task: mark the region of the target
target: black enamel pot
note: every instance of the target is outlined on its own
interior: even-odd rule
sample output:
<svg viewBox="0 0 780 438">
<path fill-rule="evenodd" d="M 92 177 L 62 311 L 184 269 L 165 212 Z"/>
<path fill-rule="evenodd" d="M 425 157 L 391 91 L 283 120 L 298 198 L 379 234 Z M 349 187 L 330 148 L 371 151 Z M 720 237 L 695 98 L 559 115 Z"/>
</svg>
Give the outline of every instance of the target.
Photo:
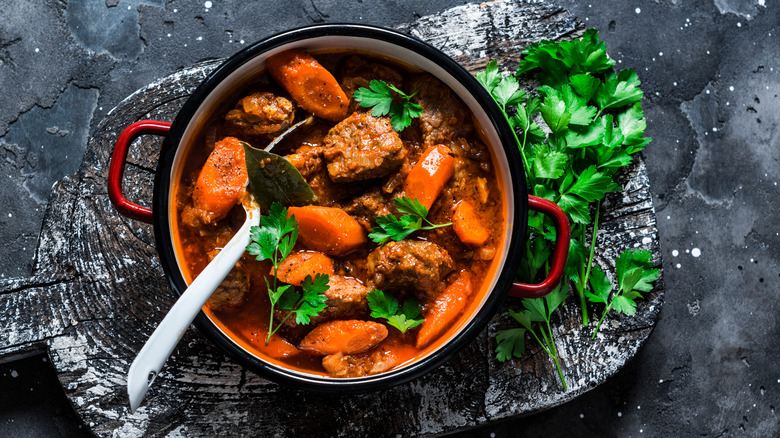
<svg viewBox="0 0 780 438">
<path fill-rule="evenodd" d="M 411 37 L 391 30 L 355 24 L 327 24 L 296 29 L 278 34 L 250 46 L 231 57 L 210 74 L 185 103 L 173 122 L 141 121 L 127 127 L 120 136 L 113 154 L 108 183 L 110 197 L 117 210 L 125 216 L 154 224 L 157 251 L 171 288 L 179 296 L 188 286 L 180 266 L 172 231 L 175 212 L 173 185 L 181 175 L 183 158 L 212 111 L 252 75 L 264 67 L 268 56 L 296 47 L 315 53 L 321 50 L 346 50 L 370 52 L 431 73 L 451 88 L 470 109 L 483 132 L 483 139 L 492 151 L 497 175 L 504 190 L 505 242 L 494 258 L 496 275 L 484 280 L 490 284 L 474 311 L 466 316 L 445 342 L 413 361 L 382 374 L 357 378 L 331 378 L 292 369 L 248 350 L 232 339 L 202 310 L 194 322 L 204 335 L 236 361 L 248 369 L 270 379 L 299 388 L 329 392 L 378 390 L 414 379 L 436 368 L 474 339 L 486 326 L 508 294 L 520 297 L 540 297 L 553 289 L 561 279 L 568 246 L 569 227 L 565 215 L 556 205 L 542 199 L 528 196 L 521 158 L 512 132 L 506 119 L 489 94 L 468 71 L 437 49 Z M 129 146 L 135 138 L 145 134 L 165 135 L 156 173 L 152 211 L 131 203 L 121 193 L 123 167 Z M 553 268 L 544 283 L 531 285 L 513 282 L 523 252 L 529 208 L 550 215 L 556 224 L 559 238 L 553 257 Z"/>
</svg>

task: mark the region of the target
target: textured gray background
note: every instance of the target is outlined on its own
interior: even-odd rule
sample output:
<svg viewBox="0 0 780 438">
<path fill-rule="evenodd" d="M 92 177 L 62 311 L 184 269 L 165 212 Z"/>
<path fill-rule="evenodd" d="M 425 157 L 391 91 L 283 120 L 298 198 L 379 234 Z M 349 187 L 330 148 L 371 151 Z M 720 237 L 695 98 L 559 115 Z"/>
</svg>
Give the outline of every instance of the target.
<svg viewBox="0 0 780 438">
<path fill-rule="evenodd" d="M 644 83 L 648 135 L 655 139 L 644 152 L 655 202 L 665 270 L 666 296 L 660 321 L 643 350 L 624 370 L 604 385 L 570 403 L 535 416 L 478 430 L 480 436 L 546 435 L 551 436 L 780 436 L 780 420 L 775 410 L 780 402 L 778 295 L 780 280 L 780 215 L 777 211 L 780 176 L 779 102 L 780 82 L 780 6 L 776 0 L 655 1 L 651 2 L 553 0 L 591 27 L 597 28 L 620 67 L 635 67 Z M 0 178 L 9 175 L 0 189 L 0 238 L 6 243 L 0 257 L 0 277 L 28 276 L 52 183 L 78 169 L 90 131 L 117 102 L 145 84 L 198 61 L 228 56 L 247 44 L 281 30 L 309 23 L 344 21 L 369 23 L 391 27 L 463 3 L 451 1 L 357 1 L 225 2 L 185 1 L 119 0 L 82 1 L 0 0 L 0 86 Z M 33 428 L 47 419 L 7 409 L 0 416 L 0 436 L 39 430 L 67 436 L 67 427 Z M 9 363 L 0 367 L 0 381 L 23 378 L 28 369 Z M 5 389 L 0 394 L 4 406 L 19 395 Z"/>
</svg>

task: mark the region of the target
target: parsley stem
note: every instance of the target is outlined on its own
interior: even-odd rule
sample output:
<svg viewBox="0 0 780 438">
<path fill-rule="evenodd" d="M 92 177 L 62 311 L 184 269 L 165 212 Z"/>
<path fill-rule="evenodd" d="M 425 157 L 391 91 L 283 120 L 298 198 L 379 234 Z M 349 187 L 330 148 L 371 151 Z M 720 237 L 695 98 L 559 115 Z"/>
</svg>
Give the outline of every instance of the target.
<svg viewBox="0 0 780 438">
<path fill-rule="evenodd" d="M 601 200 L 597 200 L 596 209 L 592 234 L 591 244 L 589 252 L 589 256 L 586 271 L 582 286 L 582 292 L 588 287 L 588 283 L 593 261 L 595 250 L 598 230 L 600 207 Z M 588 326 L 588 313 L 584 293 L 580 293 L 583 321 L 583 327 Z"/>
<path fill-rule="evenodd" d="M 537 342 L 546 353 L 550 356 L 552 356 L 552 355 L 551 351 L 547 348 L 546 343 L 542 342 L 537 335 L 535 331 L 536 330 L 529 330 Z M 544 338 L 543 328 L 541 331 Z"/>
<path fill-rule="evenodd" d="M 594 332 L 592 336 L 592 339 L 596 339 L 595 338 L 601 325 L 610 309 L 612 308 L 614 301 L 610 301 L 609 305 L 606 307 L 602 315 Z"/>
<path fill-rule="evenodd" d="M 274 313 L 275 302 L 271 298 L 271 306 L 269 320 L 269 324 L 268 335 L 266 339 L 266 346 L 270 342 L 271 336 L 279 329 L 274 329 L 273 325 Z M 274 291 L 278 290 L 277 289 L 277 276 L 278 270 L 277 251 L 274 251 L 272 261 L 274 273 L 273 286 Z M 270 297 L 270 290 L 269 292 L 269 299 Z"/>
<path fill-rule="evenodd" d="M 554 354 L 552 357 L 554 361 L 560 378 L 563 386 L 564 391 L 567 390 L 567 386 L 560 364 L 558 356 L 557 348 L 555 346 L 554 342 L 552 341 L 553 337 L 552 332 L 549 321 L 548 319 L 546 322 L 549 333 L 551 345 Z"/>
<path fill-rule="evenodd" d="M 525 173 L 528 180 L 526 185 L 532 189 L 535 185 L 535 176 L 530 172 L 530 168 L 527 161 L 524 150 L 525 146 L 525 134 L 524 137 L 524 141 L 521 143 L 514 128 L 513 129 L 508 116 L 506 112 L 502 110 L 502 113 L 508 125 L 509 125 L 515 140 L 518 145 Z M 526 131 L 524 128 L 524 132 Z"/>
</svg>

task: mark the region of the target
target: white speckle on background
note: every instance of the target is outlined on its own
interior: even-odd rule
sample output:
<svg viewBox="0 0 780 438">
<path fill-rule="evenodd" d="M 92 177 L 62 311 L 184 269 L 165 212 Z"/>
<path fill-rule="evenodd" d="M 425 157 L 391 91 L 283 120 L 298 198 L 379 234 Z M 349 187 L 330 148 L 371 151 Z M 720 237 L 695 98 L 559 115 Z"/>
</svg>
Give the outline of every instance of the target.
<svg viewBox="0 0 780 438">
<path fill-rule="evenodd" d="M 741 27 L 740 28 L 742 27 L 742 23 L 741 22 L 737 22 L 737 27 Z"/>
<path fill-rule="evenodd" d="M 672 251 L 672 253 L 673 257 L 677 257 L 679 255 L 679 251 L 675 249 L 675 250 Z"/>
<path fill-rule="evenodd" d="M 641 405 L 638 405 L 637 408 L 637 410 L 640 410 L 641 409 Z"/>
<path fill-rule="evenodd" d="M 212 7 L 213 5 L 211 1 L 207 1 L 204 3 L 204 7 L 208 9 Z"/>
<path fill-rule="evenodd" d="M 691 252 L 691 255 L 694 257 L 699 257 L 701 254 L 701 250 L 698 248 L 693 248 Z"/>
<path fill-rule="evenodd" d="M 712 130 L 713 132 L 717 132 L 717 127 L 713 127 Z"/>
<path fill-rule="evenodd" d="M 10 219 L 12 217 L 12 213 L 9 213 L 8 216 Z"/>
<path fill-rule="evenodd" d="M 679 262 L 677 265 L 676 263 L 676 268 L 679 268 L 677 269 L 681 268 L 681 264 Z"/>
<path fill-rule="evenodd" d="M 637 14 L 640 14 L 641 12 L 641 10 L 638 6 L 635 10 L 636 15 Z"/>
<path fill-rule="evenodd" d="M 691 250 L 687 249 L 685 250 L 686 254 L 689 254 L 691 252 L 689 251 Z"/>
<path fill-rule="evenodd" d="M 672 83 L 674 84 L 672 85 L 677 86 L 678 85 L 676 81 Z"/>
<path fill-rule="evenodd" d="M 697 316 L 699 314 L 700 310 L 700 304 L 699 300 L 695 300 L 693 303 L 689 303 L 688 302 L 687 307 L 689 314 L 693 316 Z"/>
<path fill-rule="evenodd" d="M 734 86 L 729 86 L 729 91 L 734 91 Z"/>
<path fill-rule="evenodd" d="M 652 241 L 653 240 L 649 237 L 644 237 L 642 240 L 642 244 L 644 244 L 646 245 L 651 243 Z"/>
<path fill-rule="evenodd" d="M 35 48 L 35 52 L 38 53 L 39 53 L 40 49 L 39 51 L 39 48 Z"/>
<path fill-rule="evenodd" d="M 618 417 L 622 417 L 622 412 L 618 412 L 617 415 Z"/>
<path fill-rule="evenodd" d="M 659 384 L 663 383 L 664 382 L 663 379 L 659 379 Z M 778 383 L 780 383 L 780 379 L 779 378 Z"/>
<path fill-rule="evenodd" d="M 582 413 L 580 413 L 579 416 L 581 419 L 584 418 L 584 414 Z M 780 380 L 778 380 L 778 383 L 780 383 Z"/>
<path fill-rule="evenodd" d="M 663 56 L 663 52 L 659 52 L 659 56 Z"/>
<path fill-rule="evenodd" d="M 202 39 L 202 36 L 200 36 L 195 39 L 198 41 L 202 41 L 203 37 Z"/>
<path fill-rule="evenodd" d="M 11 370 L 11 377 L 16 378 L 17 378 L 19 374 L 18 373 L 16 370 Z"/>
</svg>

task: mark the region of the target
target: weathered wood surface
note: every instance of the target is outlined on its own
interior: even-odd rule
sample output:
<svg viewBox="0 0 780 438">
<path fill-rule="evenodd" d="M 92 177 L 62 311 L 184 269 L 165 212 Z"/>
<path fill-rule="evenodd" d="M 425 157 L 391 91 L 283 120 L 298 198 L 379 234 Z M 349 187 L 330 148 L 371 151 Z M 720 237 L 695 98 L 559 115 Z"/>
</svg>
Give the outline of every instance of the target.
<svg viewBox="0 0 780 438">
<path fill-rule="evenodd" d="M 651 331 L 663 302 L 662 279 L 632 319 L 610 316 L 595 341 L 588 339 L 593 327 L 581 329 L 578 305 L 571 299 L 554 317 L 554 332 L 569 390 L 563 392 L 551 361 L 536 348 L 522 359 L 502 364 L 493 360 L 494 333 L 507 322 L 497 317 L 488 330 L 453 360 L 421 379 L 382 392 L 355 396 L 331 396 L 295 391 L 255 376 L 236 365 L 192 328 L 185 335 L 138 412 L 130 415 L 126 393 L 126 373 L 133 358 L 175 299 L 159 266 L 151 226 L 123 218 L 112 209 L 105 189 L 109 157 L 120 130 L 134 121 L 146 118 L 170 120 L 192 90 L 219 62 L 215 61 L 190 67 L 137 91 L 106 116 L 92 136 L 80 171 L 56 184 L 37 249 L 34 275 L 30 278 L 4 279 L 0 284 L 0 355 L 46 346 L 68 397 L 93 431 L 100 436 L 383 436 L 436 434 L 542 410 L 571 399 L 605 381 L 633 356 Z M 517 48 L 538 40 L 570 37 L 582 29 L 565 11 L 543 3 L 499 1 L 480 5 L 466 5 L 402 26 L 403 30 L 432 43 L 475 71 L 494 57 L 509 66 L 517 59 Z M 660 267 L 655 218 L 645 166 L 639 159 L 624 177 L 625 193 L 613 195 L 604 203 L 596 261 L 605 268 L 623 248 L 640 246 L 654 251 L 654 266 Z M 150 201 L 153 175 L 160 139 L 145 137 L 134 144 L 127 168 L 125 190 L 129 200 Z"/>
</svg>

